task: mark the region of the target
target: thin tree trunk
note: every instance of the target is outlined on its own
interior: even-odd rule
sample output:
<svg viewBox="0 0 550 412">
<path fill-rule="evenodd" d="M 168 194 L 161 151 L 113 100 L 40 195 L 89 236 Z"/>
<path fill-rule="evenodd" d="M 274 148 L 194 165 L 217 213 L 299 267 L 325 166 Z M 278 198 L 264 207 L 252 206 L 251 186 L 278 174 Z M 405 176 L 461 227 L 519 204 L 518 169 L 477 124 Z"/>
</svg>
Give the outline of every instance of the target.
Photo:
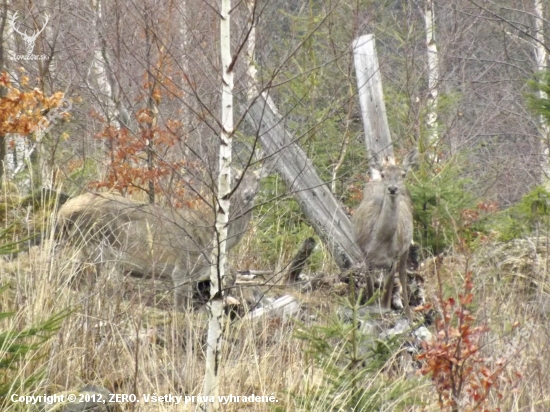
<svg viewBox="0 0 550 412">
<path fill-rule="evenodd" d="M 226 256 L 226 246 L 230 201 L 228 196 L 230 192 L 233 124 L 233 72 L 230 42 L 230 20 L 231 0 L 221 0 L 220 43 L 222 68 L 221 129 L 221 139 L 219 153 L 219 173 L 218 182 L 216 226 L 214 248 L 212 254 L 211 287 L 211 296 L 208 305 L 210 315 L 207 342 L 206 367 L 203 391 L 203 396 L 214 397 L 214 402 L 200 405 L 203 410 L 219 410 L 218 396 L 219 392 L 219 376 L 221 345 L 221 339 L 223 327 L 223 298 L 221 288 L 225 274 Z"/>
<path fill-rule="evenodd" d="M 544 9 L 543 4 L 544 0 L 534 0 L 535 29 L 536 43 L 535 51 L 536 63 L 536 72 L 541 72 L 547 69 L 547 64 L 548 54 L 545 47 L 544 28 Z M 542 183 L 547 190 L 550 190 L 550 128 L 543 116 L 539 114 L 539 123 L 540 127 L 542 152 L 541 161 L 542 177 L 541 179 Z M 544 91 L 539 90 L 539 99 L 547 99 L 548 97 Z"/>
<path fill-rule="evenodd" d="M 2 185 L 2 181 L 3 179 L 6 166 L 6 161 L 5 163 L 6 155 L 6 151 L 7 147 L 6 140 L 6 135 L 2 134 L 0 134 L 0 186 Z M 2 92 L 0 89 L 0 99 L 2 96 Z"/>
<path fill-rule="evenodd" d="M 106 53 L 102 39 L 101 27 L 99 27 L 102 17 L 102 5 L 101 0 L 93 0 L 92 3 L 93 10 L 95 14 L 93 18 L 93 23 L 99 40 L 100 46 L 94 49 L 94 55 L 93 70 L 101 98 L 106 106 L 106 110 L 105 110 L 108 121 L 111 121 L 115 116 L 114 112 L 113 91 L 107 75 L 108 68 L 104 58 Z"/>
<path fill-rule="evenodd" d="M 181 83 L 182 91 L 188 87 L 190 71 L 189 66 L 189 33 L 188 22 L 190 19 L 190 8 L 187 0 L 181 0 L 180 3 L 181 17 L 179 23 L 179 29 L 181 44 L 181 70 L 182 74 Z M 183 125 L 185 125 L 186 130 L 191 130 L 193 127 L 193 119 L 192 110 L 190 109 L 191 101 L 184 100 L 181 109 L 182 112 L 181 117 Z M 189 145 L 184 144 L 181 146 L 184 158 L 187 158 L 191 156 Z"/>
<path fill-rule="evenodd" d="M 5 170 L 8 179 L 15 176 L 16 172 L 26 166 L 26 161 L 30 158 L 25 154 L 27 153 L 28 139 L 26 136 L 22 136 L 18 134 L 12 134 L 6 139 L 8 146 L 6 149 Z M 13 59 L 16 54 L 17 48 L 15 42 L 15 38 L 12 25 L 8 24 L 5 28 L 5 35 L 7 47 L 6 52 L 8 59 Z M 17 70 L 11 74 L 14 79 L 14 83 L 19 83 Z M 12 151 L 8 148 L 13 145 Z"/>
<path fill-rule="evenodd" d="M 8 10 L 7 5 L 7 0 L 4 0 L 2 4 L 2 14 L 0 22 L 0 73 L 5 70 L 4 42 L 5 44 L 4 32 L 6 25 L 7 16 Z M 0 132 L 0 187 L 2 186 L 5 169 L 5 165 L 7 145 L 6 137 L 7 137 L 4 133 Z M 0 87 L 0 98 L 4 98 L 7 93 L 7 89 L 4 87 Z"/>
<path fill-rule="evenodd" d="M 256 10 L 256 0 L 250 0 L 247 4 L 249 13 L 250 29 L 246 51 L 247 71 L 247 77 L 248 83 L 247 94 L 248 100 L 252 100 L 257 95 L 256 78 L 257 70 L 255 66 L 255 57 L 256 35 L 256 18 L 255 14 Z"/>
<path fill-rule="evenodd" d="M 95 48 L 93 70 L 94 71 L 101 98 L 106 107 L 106 115 L 109 122 L 115 122 L 119 128 L 129 126 L 129 115 L 127 110 L 121 102 L 119 92 L 117 80 L 114 73 L 112 61 L 107 47 L 107 43 L 103 34 L 100 25 L 103 13 L 101 0 L 92 0 L 92 6 L 95 14 L 93 26 L 94 25 L 99 42 L 99 47 Z"/>
<path fill-rule="evenodd" d="M 438 122 L 437 114 L 438 98 L 439 76 L 439 66 L 437 44 L 435 38 L 435 17 L 434 4 L 433 0 L 425 0 L 425 14 L 426 40 L 428 68 L 428 94 L 427 101 L 426 128 L 427 128 L 425 149 L 431 149 L 430 152 L 435 160 L 437 156 L 434 149 L 438 139 Z"/>
<path fill-rule="evenodd" d="M 152 170 L 153 171 L 155 167 L 154 159 L 155 159 L 154 147 L 158 113 L 158 108 L 154 99 L 154 95 L 156 84 L 156 80 L 153 76 L 153 67 L 151 59 L 151 51 L 152 47 L 151 36 L 151 32 L 152 28 L 150 24 L 148 11 L 146 6 L 144 15 L 145 23 L 146 55 L 146 59 L 148 82 L 148 97 L 147 101 L 149 113 L 152 119 L 150 124 L 148 123 L 147 128 L 148 130 L 147 139 L 145 143 L 147 156 L 147 168 L 150 173 L 149 175 L 148 188 L 147 190 L 149 203 L 151 204 L 155 203 L 155 189 Z"/>
</svg>

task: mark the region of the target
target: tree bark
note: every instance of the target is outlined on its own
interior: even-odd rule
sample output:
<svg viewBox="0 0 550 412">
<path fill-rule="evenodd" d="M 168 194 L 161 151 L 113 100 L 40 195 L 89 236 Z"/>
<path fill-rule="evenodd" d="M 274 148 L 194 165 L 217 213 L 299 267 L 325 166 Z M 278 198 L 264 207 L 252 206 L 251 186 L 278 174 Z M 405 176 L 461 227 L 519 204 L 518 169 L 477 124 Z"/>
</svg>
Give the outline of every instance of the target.
<svg viewBox="0 0 550 412">
<path fill-rule="evenodd" d="M 536 72 L 539 73 L 547 69 L 547 64 L 548 54 L 545 47 L 544 26 L 544 13 L 543 0 L 534 0 L 535 33 L 535 37 L 537 41 L 535 46 L 536 68 Z M 541 163 L 542 177 L 541 179 L 542 183 L 547 190 L 550 190 L 550 127 L 543 116 L 539 114 L 539 122 L 541 138 L 541 149 L 542 154 Z M 547 99 L 548 97 L 544 91 L 539 90 L 539 99 Z"/>
<path fill-rule="evenodd" d="M 250 28 L 247 45 L 246 52 L 247 74 L 247 79 L 248 83 L 247 88 L 247 95 L 249 100 L 252 100 L 257 95 L 256 80 L 257 70 L 255 66 L 256 29 L 256 0 L 248 0 L 247 6 L 249 14 Z"/>
<path fill-rule="evenodd" d="M 387 120 L 385 104 L 383 96 L 382 81 L 375 46 L 375 35 L 369 34 L 355 39 L 352 43 L 356 73 L 359 98 L 364 129 L 366 146 L 367 152 L 369 159 L 376 155 L 382 159 L 390 163 L 395 163 L 394 155 L 389 126 Z M 371 166 L 370 170 L 370 174 L 373 179 L 379 179 L 377 170 Z"/>
<path fill-rule="evenodd" d="M 437 45 L 435 38 L 435 17 L 434 4 L 433 0 L 425 0 L 425 14 L 426 40 L 428 68 L 428 91 L 426 119 L 427 135 L 425 149 L 433 149 L 438 139 L 438 119 L 437 114 L 438 98 L 439 76 L 439 65 Z M 434 161 L 437 157 L 434 150 L 429 152 L 433 154 Z"/>
<path fill-rule="evenodd" d="M 227 257 L 226 252 L 229 219 L 232 148 L 232 140 L 234 128 L 233 119 L 233 72 L 231 51 L 230 22 L 231 0 L 221 0 L 220 43 L 222 70 L 221 127 L 221 138 L 219 152 L 219 163 L 218 192 L 216 197 L 217 207 L 215 230 L 214 248 L 212 252 L 211 285 L 211 296 L 207 306 L 210 312 L 209 326 L 207 338 L 206 367 L 203 391 L 203 396 L 214 397 L 214 402 L 209 402 L 199 406 L 202 410 L 215 411 L 219 410 L 218 396 L 219 392 L 219 375 L 222 333 L 223 329 L 223 303 L 222 288 Z"/>
<path fill-rule="evenodd" d="M 4 32 L 6 24 L 8 10 L 7 9 L 7 0 L 4 0 L 2 4 L 2 15 L 0 19 L 0 73 L 5 70 L 4 41 Z M 7 148 L 6 135 L 0 132 L 0 187 L 2 187 L 5 168 L 6 152 Z M 6 97 L 7 89 L 3 87 L 0 87 L 0 98 Z"/>
<path fill-rule="evenodd" d="M 153 78 L 153 67 L 151 55 L 152 44 L 151 33 L 153 24 L 150 20 L 150 15 L 146 6 L 144 15 L 145 25 L 146 57 L 146 62 L 148 82 L 148 92 L 147 105 L 151 121 L 147 123 L 147 139 L 145 143 L 147 156 L 146 160 L 149 173 L 148 188 L 147 187 L 148 200 L 150 204 L 155 204 L 155 188 L 154 181 L 152 177 L 152 173 L 155 168 L 155 151 L 154 144 L 156 140 L 156 129 L 159 110 L 153 96 L 155 91 L 156 83 L 156 79 Z"/>
</svg>

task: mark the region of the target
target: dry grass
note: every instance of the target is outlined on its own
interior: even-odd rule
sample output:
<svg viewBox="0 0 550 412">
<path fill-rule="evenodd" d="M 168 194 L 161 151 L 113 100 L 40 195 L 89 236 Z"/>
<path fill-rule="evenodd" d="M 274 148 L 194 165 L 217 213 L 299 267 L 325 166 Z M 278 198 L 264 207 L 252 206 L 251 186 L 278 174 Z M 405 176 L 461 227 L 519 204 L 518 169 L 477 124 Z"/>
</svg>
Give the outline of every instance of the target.
<svg viewBox="0 0 550 412">
<path fill-rule="evenodd" d="M 152 394 L 201 395 L 204 366 L 207 315 L 203 312 L 185 314 L 173 311 L 170 285 L 122 278 L 111 268 L 94 286 L 69 284 L 75 274 L 74 251 L 58 248 L 50 240 L 11 261 L 0 260 L 0 284 L 10 283 L 9 291 L 0 294 L 0 312 L 15 311 L 16 315 L 0 324 L 2 330 L 32 325 L 65 308 L 71 308 L 74 312 L 64 320 L 61 330 L 40 351 L 41 357 L 26 358 L 17 371 L 23 378 L 42 368 L 45 374 L 33 391 L 38 394 L 76 390 L 88 384 L 100 385 L 118 393 Z M 478 320 L 489 324 L 491 331 L 484 348 L 488 356 L 506 353 L 512 344 L 518 349 L 510 359 L 509 369 L 522 373 L 521 379 L 513 375 L 504 400 L 492 399 L 493 405 L 508 411 L 545 411 L 550 409 L 545 380 L 550 368 L 548 313 L 548 277 L 544 247 L 527 257 L 539 263 L 518 265 L 516 271 L 498 264 L 501 259 L 497 253 L 499 249 L 492 244 L 470 258 L 456 254 L 423 268 L 430 301 L 442 290 L 446 294 L 459 290 L 467 263 L 475 275 Z M 294 323 L 277 319 L 263 319 L 255 322 L 237 321 L 228 326 L 224 342 L 220 395 L 274 395 L 281 411 L 300 410 L 293 395 L 317 388 L 323 393 L 322 371 L 312 366 L 304 351 L 304 343 L 293 338 Z M 387 382 L 388 388 L 412 378 L 405 374 L 402 362 L 395 356 L 384 369 L 372 376 L 372 382 Z M 329 291 L 319 291 L 300 297 L 312 313 L 328 314 L 334 311 L 336 301 Z M 156 411 L 171 410 L 193 410 L 195 404 L 179 405 L 141 402 L 121 404 L 122 410 Z M 415 396 L 425 402 L 425 406 L 410 410 L 438 410 L 436 397 L 427 379 L 419 380 Z M 223 411 L 273 411 L 273 405 L 262 403 L 233 403 L 223 406 Z M 250 260 L 244 254 L 253 242 L 246 238 L 234 260 L 241 268 Z M 533 326 L 529 335 L 520 335 L 521 327 L 511 332 L 512 324 L 516 321 L 523 325 L 530 321 Z M 318 410 L 330 410 L 334 400 L 320 397 Z M 394 411 L 395 399 L 389 399 L 383 410 Z M 21 410 L 21 405 L 8 404 L 8 410 Z M 306 317 L 306 322 L 322 322 L 320 318 Z M 503 252 L 511 259 L 512 251 L 507 249 Z M 438 288 L 438 277 L 445 285 Z"/>
<path fill-rule="evenodd" d="M 487 324 L 490 330 L 483 342 L 483 353 L 489 360 L 488 364 L 494 366 L 499 358 L 507 360 L 507 367 L 502 376 L 509 380 L 503 387 L 504 400 L 491 399 L 490 406 L 509 411 L 550 411 L 550 397 L 546 389 L 545 378 L 550 372 L 550 359 L 549 294 L 550 290 L 547 239 L 518 239 L 504 244 L 490 243 L 483 246 L 473 254 L 467 255 L 455 253 L 433 260 L 424 266 L 423 274 L 426 279 L 428 301 L 434 302 L 441 292 L 444 296 L 457 295 L 467 270 L 471 270 L 474 275 L 476 312 L 477 324 Z"/>
<path fill-rule="evenodd" d="M 171 285 L 164 283 L 120 277 L 111 267 L 91 288 L 84 278 L 81 282 L 70 281 L 77 275 L 76 251 L 55 246 L 53 241 L 46 241 L 11 261 L 0 260 L 0 284 L 9 283 L 10 289 L 0 295 L 0 311 L 16 311 L 16 316 L 3 323 L 1 329 L 18 329 L 37 323 L 67 307 L 74 311 L 64 322 L 58 334 L 39 351 L 44 357 L 27 359 L 19 368 L 20 376 L 28 376 L 42 367 L 46 374 L 33 392 L 39 394 L 76 390 L 88 384 L 101 385 L 116 393 L 153 394 L 200 395 L 203 381 L 207 317 L 205 312 L 185 313 L 173 312 Z M 254 322 L 237 321 L 228 326 L 223 349 L 223 366 L 220 395 L 274 395 L 278 401 L 277 406 L 291 405 L 290 392 L 302 386 L 307 370 L 299 342 L 292 339 L 292 323 L 287 321 L 264 319 Z M 139 404 L 139 410 L 174 410 L 174 404 Z M 273 410 L 269 404 L 248 404 L 248 410 L 261 411 Z M 226 411 L 247 410 L 247 404 L 233 403 L 223 407 Z M 124 410 L 132 410 L 135 404 L 122 405 Z M 193 410 L 193 404 L 188 406 L 177 410 Z M 14 411 L 22 405 L 11 404 Z"/>
<path fill-rule="evenodd" d="M 151 287 L 138 288 L 133 279 L 103 279 L 91 290 L 77 290 L 66 282 L 74 272 L 73 264 L 58 256 L 54 258 L 55 251 L 51 247 L 43 246 L 32 250 L 30 254 L 10 263 L 2 262 L 0 268 L 0 283 L 10 282 L 10 290 L 0 296 L 0 311 L 16 310 L 17 314 L 8 324 L 3 324 L 2 328 L 18 328 L 35 323 L 64 308 L 70 307 L 75 311 L 65 320 L 59 333 L 40 352 L 48 356 L 39 360 L 30 359 L 19 371 L 26 376 L 41 366 L 47 371 L 41 384 L 35 389 L 38 394 L 63 390 L 75 390 L 90 383 L 103 386 L 119 393 L 200 395 L 204 370 L 205 331 L 207 318 L 205 313 L 184 314 L 151 306 Z M 293 387 L 293 382 L 300 382 L 305 369 L 298 345 L 290 338 L 291 332 L 290 324 L 266 321 L 250 325 L 240 322 L 229 326 L 224 347 L 224 367 L 222 373 L 222 394 L 248 395 L 253 394 L 275 394 L 281 402 L 285 402 L 284 390 Z M 140 405 L 139 410 L 164 410 L 158 404 Z M 242 406 L 236 405 L 223 410 L 242 410 Z M 163 300 L 172 302 L 169 290 Z M 258 408 L 256 404 L 253 410 L 270 410 L 267 406 Z M 166 410 L 173 410 L 173 405 L 166 403 Z"/>
</svg>

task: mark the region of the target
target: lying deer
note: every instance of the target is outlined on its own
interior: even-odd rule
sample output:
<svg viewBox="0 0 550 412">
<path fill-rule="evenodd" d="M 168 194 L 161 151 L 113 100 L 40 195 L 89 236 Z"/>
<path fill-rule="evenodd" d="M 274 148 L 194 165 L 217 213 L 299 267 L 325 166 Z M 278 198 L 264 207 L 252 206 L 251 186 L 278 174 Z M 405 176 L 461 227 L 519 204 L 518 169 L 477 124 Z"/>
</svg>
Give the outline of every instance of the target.
<svg viewBox="0 0 550 412">
<path fill-rule="evenodd" d="M 374 293 L 372 274 L 373 269 L 384 269 L 389 271 L 386 277 L 381 305 L 386 308 L 390 307 L 396 270 L 398 270 L 403 293 L 404 306 L 406 316 L 411 319 L 407 287 L 407 280 L 406 265 L 409 247 L 412 241 L 413 231 L 413 207 L 410 195 L 404 184 L 404 179 L 408 171 L 418 162 L 418 152 L 414 150 L 406 156 L 402 166 L 381 164 L 376 158 L 376 168 L 380 174 L 381 179 L 369 181 L 364 188 L 363 199 L 353 216 L 352 221 L 355 240 L 361 251 L 367 267 L 367 297 L 371 298 Z"/>
<path fill-rule="evenodd" d="M 136 276 L 166 278 L 170 276 L 174 284 L 175 308 L 180 309 L 191 305 L 192 285 L 210 278 L 210 260 L 214 237 L 214 211 L 183 209 L 169 209 L 154 205 L 134 201 L 116 194 L 102 193 L 97 194 L 87 193 L 71 199 L 61 207 L 58 213 L 58 227 L 70 243 L 81 248 L 81 258 L 94 262 L 98 277 L 104 263 L 109 260 L 115 261 L 118 269 Z M 254 199 L 259 186 L 260 173 L 253 172 L 245 176 L 231 197 L 227 243 L 226 250 L 230 250 L 242 239 L 251 218 Z"/>
</svg>

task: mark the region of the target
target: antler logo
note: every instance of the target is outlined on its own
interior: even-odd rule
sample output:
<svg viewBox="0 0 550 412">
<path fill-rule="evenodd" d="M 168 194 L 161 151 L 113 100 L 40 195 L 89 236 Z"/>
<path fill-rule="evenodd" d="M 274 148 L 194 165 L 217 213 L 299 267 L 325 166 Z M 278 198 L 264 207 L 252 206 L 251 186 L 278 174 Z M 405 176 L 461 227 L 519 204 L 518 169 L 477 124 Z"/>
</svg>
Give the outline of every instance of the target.
<svg viewBox="0 0 550 412">
<path fill-rule="evenodd" d="M 38 31 L 35 34 L 34 30 L 31 35 L 28 35 L 26 30 L 22 33 L 16 25 L 15 21 L 17 18 L 18 12 L 15 12 L 12 17 L 11 21 L 11 25 L 14 31 L 21 35 L 25 43 L 26 47 L 27 56 L 30 56 L 34 50 L 35 42 L 38 36 L 45 28 L 50 18 L 46 15 L 45 21 L 43 27 Z"/>
</svg>

